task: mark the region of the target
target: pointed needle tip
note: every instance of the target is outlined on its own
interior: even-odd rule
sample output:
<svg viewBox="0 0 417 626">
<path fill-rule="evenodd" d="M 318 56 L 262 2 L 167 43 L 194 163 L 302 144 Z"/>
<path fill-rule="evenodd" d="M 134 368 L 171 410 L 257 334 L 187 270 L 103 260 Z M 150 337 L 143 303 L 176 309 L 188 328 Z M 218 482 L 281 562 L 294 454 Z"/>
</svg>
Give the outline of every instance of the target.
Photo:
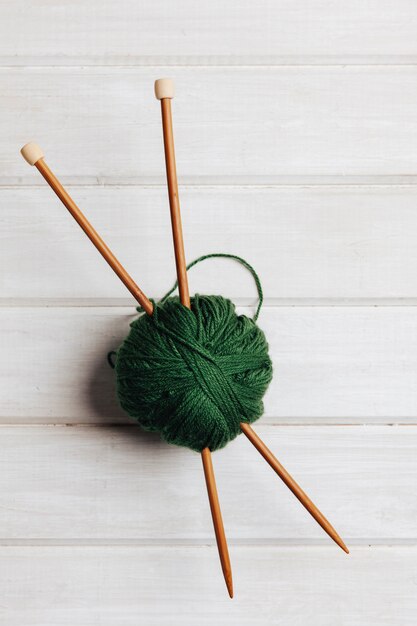
<svg viewBox="0 0 417 626">
<path fill-rule="evenodd" d="M 228 592 L 230 598 L 233 599 L 234 595 L 233 588 L 233 583 L 232 579 L 231 574 L 229 576 L 225 577 L 225 580 Z"/>
<path fill-rule="evenodd" d="M 341 538 L 339 536 L 338 539 L 337 543 L 342 550 L 347 554 L 349 554 L 350 553 L 348 548 L 343 541 L 343 540 L 339 539 Z"/>
</svg>

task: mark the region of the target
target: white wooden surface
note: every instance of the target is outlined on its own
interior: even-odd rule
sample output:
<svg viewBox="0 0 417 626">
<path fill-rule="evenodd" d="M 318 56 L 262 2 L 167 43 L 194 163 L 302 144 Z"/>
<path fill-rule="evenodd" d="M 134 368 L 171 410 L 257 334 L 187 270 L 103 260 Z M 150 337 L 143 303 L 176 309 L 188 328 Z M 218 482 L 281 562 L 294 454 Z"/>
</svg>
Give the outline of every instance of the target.
<svg viewBox="0 0 417 626">
<path fill-rule="evenodd" d="M 415 179 L 417 85 L 415 66 L 309 66 L 174 68 L 178 94 L 175 100 L 175 120 L 178 168 L 184 182 L 251 183 L 299 182 L 301 176 L 337 178 L 340 183 L 345 175 L 357 178 L 391 176 Z M 16 160 L 16 149 L 30 137 L 40 143 L 51 164 L 64 181 L 120 183 L 164 181 L 164 171 L 159 108 L 153 94 L 153 78 L 173 71 L 168 67 L 22 67 L 0 68 L 0 80 L 7 85 L 7 92 L 0 92 L 0 107 L 7 112 L 0 118 L 2 175 L 8 181 L 33 181 L 33 174 L 22 159 Z M 43 81 L 49 86 L 47 92 L 39 87 Z"/>
<path fill-rule="evenodd" d="M 300 0 L 295 3 L 284 0 L 260 0 L 256 4 L 237 0 L 214 0 L 204 5 L 188 0 L 177 3 L 167 0 L 154 0 L 151 4 L 142 0 L 103 1 L 99 5 L 78 0 L 44 1 L 38 0 L 28 3 L 23 0 L 15 0 L 12 4 L 2 0 L 3 34 L 0 51 L 8 63 L 17 64 L 88 63 L 152 64 L 156 62 L 209 64 L 224 63 L 254 63 L 320 57 L 326 62 L 342 55 L 346 58 L 366 57 L 376 62 L 382 57 L 393 57 L 398 61 L 409 62 L 417 53 L 415 34 L 417 20 L 412 0 L 397 0 L 395 6 L 388 0 L 369 1 L 353 0 L 349 4 L 331 0 Z"/>
<path fill-rule="evenodd" d="M 280 0 L 191 2 L 121 0 L 0 2 L 0 619 L 9 626 L 217 624 L 247 626 L 414 626 L 416 613 L 417 419 L 417 42 L 417 4 L 411 0 L 381 1 Z M 353 548 L 349 557 L 334 547 L 243 437 L 213 456 L 233 563 L 236 599 L 228 600 L 218 565 L 199 456 L 167 445 L 128 422 L 115 401 L 113 375 L 104 358 L 122 340 L 134 313 L 134 303 L 39 177 L 17 154 L 22 144 L 35 139 L 45 150 L 49 163 L 147 294 L 158 297 L 173 283 L 174 266 L 170 238 L 159 110 L 152 91 L 154 78 L 170 74 L 177 83 L 174 116 L 187 258 L 214 251 L 234 252 L 249 259 L 261 276 L 267 301 L 259 322 L 268 335 L 276 373 L 257 430 Z M 213 261 L 194 269 L 190 276 L 192 291 L 224 293 L 250 314 L 256 295 L 250 275 L 231 262 Z"/>
<path fill-rule="evenodd" d="M 262 311 L 259 323 L 267 334 L 274 366 L 275 377 L 265 397 L 265 423 L 415 423 L 417 400 L 417 335 L 415 306 L 268 306 Z M 2 423 L 78 423 L 126 420 L 118 407 L 114 390 L 114 375 L 106 360 L 107 352 L 118 348 L 136 314 L 133 305 L 129 307 L 0 307 L 0 333 L 2 338 L 3 354 L 0 387 L 3 400 L 0 415 Z M 254 313 L 254 308 L 245 307 L 238 309 L 249 315 Z"/>
<path fill-rule="evenodd" d="M 261 277 L 267 303 L 348 301 L 373 303 L 417 298 L 417 250 L 415 230 L 417 191 L 416 185 L 370 185 L 296 186 L 266 187 L 186 187 L 181 190 L 183 221 L 187 235 L 186 250 L 190 260 L 209 251 L 229 251 L 244 257 L 253 264 Z M 5 268 L 0 277 L 0 302 L 32 299 L 36 304 L 41 299 L 55 300 L 59 299 L 127 303 L 132 301 L 124 287 L 112 273 L 47 186 L 35 187 L 0 187 L 0 203 L 8 209 L 0 213 L 0 228 L 3 240 L 9 244 L 0 247 L 0 265 Z M 151 296 L 162 296 L 174 282 L 175 274 L 165 187 L 117 186 L 69 186 L 70 192 L 132 275 Z M 239 301 L 254 302 L 256 291 L 251 276 L 233 261 L 210 260 L 192 269 L 189 280 L 193 290 L 224 294 Z M 33 183 L 42 184 L 35 171 L 29 170 Z M 20 254 L 23 245 L 27 254 Z"/>
<path fill-rule="evenodd" d="M 347 625 L 415 626 L 415 581 L 417 573 L 417 552 L 415 547 L 362 547 L 353 549 L 350 563 L 331 548 L 266 546 L 260 547 L 232 546 L 231 552 L 236 571 L 235 580 L 241 591 L 233 603 L 225 597 L 219 573 L 215 547 L 201 546 L 53 546 L 40 545 L 35 547 L 2 547 L 0 556 L 3 566 L 0 571 L 1 592 L 9 599 L 0 606 L 0 616 L 6 616 L 9 626 L 31 626 L 35 623 L 50 626 L 81 624 L 107 626 L 132 624 L 161 625 L 210 626 L 214 623 L 249 626 L 256 624 L 272 626 L 303 625 L 316 622 L 322 626 Z M 173 606 L 182 613 L 171 612 Z"/>
<path fill-rule="evenodd" d="M 21 427 L 2 427 L 3 452 L 0 467 L 1 506 L 0 521 L 3 539 L 69 540 L 150 541 L 197 541 L 212 542 L 211 521 L 208 514 L 199 454 L 164 445 L 157 436 L 147 435 L 134 426 L 43 426 Z M 315 501 L 320 505 L 349 544 L 416 541 L 417 498 L 415 492 L 417 476 L 417 427 L 400 428 L 391 426 L 353 426 L 342 428 L 336 426 L 274 427 L 258 425 L 256 430 Z M 213 454 L 228 534 L 231 541 L 249 541 L 256 544 L 310 542 L 331 545 L 330 540 L 283 485 L 244 437 L 240 437 L 225 449 Z"/>
</svg>

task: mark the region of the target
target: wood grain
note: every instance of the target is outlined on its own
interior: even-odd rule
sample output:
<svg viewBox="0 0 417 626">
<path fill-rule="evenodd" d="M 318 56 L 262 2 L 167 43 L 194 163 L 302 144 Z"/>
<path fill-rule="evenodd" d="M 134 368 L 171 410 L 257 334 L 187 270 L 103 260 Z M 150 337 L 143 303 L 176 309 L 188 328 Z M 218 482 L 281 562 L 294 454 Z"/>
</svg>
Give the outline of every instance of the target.
<svg viewBox="0 0 417 626">
<path fill-rule="evenodd" d="M 225 251 L 240 255 L 252 263 L 260 275 L 267 301 L 297 299 L 314 302 L 322 298 L 367 300 L 416 298 L 417 250 L 414 225 L 417 202 L 417 186 L 347 186 L 285 187 L 269 188 L 181 187 L 183 221 L 187 234 L 187 250 L 189 261 L 206 252 Z M 129 298 L 125 289 L 112 274 L 48 188 L 34 172 L 33 182 L 41 187 L 0 188 L 0 229 L 2 240 L 0 248 L 0 298 L 98 299 Z M 68 190 L 126 268 L 149 296 L 162 296 L 174 282 L 175 275 L 165 188 L 139 187 L 72 187 Z M 191 292 L 222 293 L 234 299 L 242 298 L 254 300 L 256 294 L 253 282 L 244 270 L 235 263 L 213 259 L 193 269 L 189 275 Z M 27 254 L 20 254 L 23 246 Z"/>
<path fill-rule="evenodd" d="M 178 68 L 174 74 L 181 96 L 177 98 L 176 130 L 178 174 L 182 182 L 271 183 L 284 179 L 325 176 L 343 182 L 343 177 L 415 176 L 417 85 L 413 66 L 324 67 L 266 67 Z M 2 182 L 33 182 L 32 173 L 16 156 L 17 148 L 32 139 L 42 145 L 48 162 L 64 185 L 77 182 L 124 182 L 163 181 L 158 110 L 154 105 L 153 92 L 154 68 L 52 67 L 48 68 L 0 68 L 0 110 L 13 112 L 0 117 Z M 158 75 L 169 74 L 169 68 L 158 68 Z"/>
<path fill-rule="evenodd" d="M 178 623 L 177 616 L 181 615 L 181 626 L 195 626 L 198 613 L 198 625 L 211 626 L 214 620 L 219 626 L 303 626 L 308 623 L 313 626 L 414 626 L 417 606 L 415 583 L 417 572 L 417 547 L 397 547 L 355 548 L 349 560 L 331 548 L 233 547 L 233 557 L 236 564 L 237 596 L 231 604 L 221 586 L 214 547 L 161 546 L 157 547 L 114 546 L 102 547 L 58 547 L 4 547 L 0 549 L 1 562 L 0 581 L 3 598 L 0 613 L 9 626 L 71 626 L 75 623 L 108 626 L 116 624 L 159 626 Z"/>
<path fill-rule="evenodd" d="M 174 623 L 170 616 L 181 614 L 181 625 L 194 626 L 197 612 L 201 626 L 211 626 L 214 618 L 219 626 L 277 626 L 310 624 L 314 626 L 356 626 L 361 623 L 370 626 L 414 626 L 417 606 L 415 586 L 417 556 L 415 547 L 396 547 L 356 548 L 349 560 L 330 548 L 233 547 L 233 556 L 236 563 L 238 592 L 232 604 L 221 590 L 221 581 L 216 574 L 216 556 L 214 547 L 141 547 L 135 546 L 81 547 L 4 547 L 0 549 L 0 580 L 3 598 L 0 615 L 7 619 L 8 626 L 72 626 L 75 622 L 97 626 L 113 626 L 115 622 L 126 625 L 142 623 L 152 626 Z M 322 595 L 325 588 L 331 588 L 331 593 Z"/>
<path fill-rule="evenodd" d="M 231 0 L 215 0 L 203 6 L 190 0 L 183 0 L 179 6 L 167 0 L 154 0 L 151 4 L 129 0 L 84 3 L 80 0 L 59 0 L 29 4 L 23 0 L 2 5 L 0 54 L 8 64 L 72 64 L 76 63 L 129 64 L 232 63 L 266 63 L 299 61 L 341 62 L 340 56 L 354 62 L 382 62 L 392 54 L 397 61 L 410 62 L 410 56 L 417 54 L 416 38 L 417 14 L 415 3 L 409 0 L 399 0 L 394 4 L 388 0 L 364 3 L 357 0 L 346 3 L 316 0 L 303 0 L 293 3 L 282 0 L 260 0 L 256 4 Z"/>
<path fill-rule="evenodd" d="M 79 542 L 84 540 L 163 543 L 201 542 L 215 545 L 199 455 L 161 442 L 158 437 L 133 426 L 22 426 L 2 426 L 0 430 L 2 453 L 0 463 L 0 526 L 3 540 L 47 540 Z M 255 430 L 316 503 L 327 514 L 350 547 L 365 543 L 416 542 L 417 430 L 415 426 L 389 427 L 286 426 L 270 427 L 259 424 Z M 283 543 L 331 545 L 331 541 L 259 456 L 245 437 L 239 436 L 232 444 L 213 455 L 224 520 L 230 542 L 247 541 L 263 544 Z"/>
<path fill-rule="evenodd" d="M 271 423 L 373 423 L 416 423 L 417 391 L 416 379 L 417 361 L 416 307 L 265 307 L 259 321 L 267 336 L 274 365 L 274 378 L 266 397 L 263 421 Z M 127 419 L 117 405 L 114 388 L 114 374 L 107 364 L 106 352 L 117 348 L 128 332 L 128 325 L 136 316 L 133 302 L 131 307 L 51 307 L 0 307 L 0 341 L 3 349 L 0 365 L 1 420 L 5 423 L 51 423 L 112 422 Z M 254 308 L 245 307 L 238 310 L 249 315 L 253 314 Z"/>
</svg>

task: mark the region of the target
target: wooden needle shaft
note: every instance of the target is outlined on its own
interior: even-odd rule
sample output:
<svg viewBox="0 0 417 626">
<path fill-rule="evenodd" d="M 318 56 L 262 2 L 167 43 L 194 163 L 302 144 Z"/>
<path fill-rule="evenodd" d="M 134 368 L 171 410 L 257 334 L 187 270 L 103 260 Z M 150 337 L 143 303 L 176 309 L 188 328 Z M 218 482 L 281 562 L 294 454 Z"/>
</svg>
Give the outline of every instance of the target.
<svg viewBox="0 0 417 626">
<path fill-rule="evenodd" d="M 240 423 L 241 429 L 246 436 L 260 453 L 267 462 L 306 509 L 329 536 L 348 554 L 349 552 L 348 548 L 330 523 L 314 504 L 306 494 L 277 459 L 255 432 L 248 423 Z"/>
<path fill-rule="evenodd" d="M 211 454 L 209 448 L 205 448 L 202 452 L 202 457 L 204 472 L 208 493 L 210 507 L 213 520 L 220 519 L 220 524 L 214 522 L 214 527 L 222 569 L 226 584 L 230 597 L 233 597 L 233 585 L 231 567 L 228 551 L 228 548 L 223 526 L 221 513 L 217 490 L 211 487 L 215 482 L 214 472 Z"/>
<path fill-rule="evenodd" d="M 181 303 L 188 308 L 190 308 L 190 300 L 187 275 L 183 236 L 176 169 L 175 150 L 173 136 L 173 131 L 171 107 L 171 99 L 165 98 L 161 100 L 161 107 L 164 145 L 165 159 L 168 191 L 172 229 L 178 286 Z"/>
<path fill-rule="evenodd" d="M 153 304 L 146 296 L 120 263 L 109 248 L 96 231 L 47 165 L 42 157 L 29 164 L 35 165 L 45 180 L 74 218 L 96 248 L 147 314 L 151 315 L 153 311 Z M 233 589 L 231 567 L 213 469 L 210 450 L 206 448 L 202 453 L 203 464 L 218 549 L 227 587 L 230 597 L 233 597 Z M 178 192 L 176 192 L 176 200 L 171 204 L 171 214 L 174 214 L 173 225 L 174 242 L 182 242 L 181 247 L 176 246 L 176 261 L 179 268 L 185 268 L 185 259 L 178 199 Z M 186 271 L 178 272 L 178 276 L 182 276 L 181 281 L 182 287 L 180 292 L 184 301 L 188 292 L 188 284 Z M 172 169 L 172 162 L 169 158 L 170 169 L 170 179 L 174 185 L 173 189 L 177 189 L 175 170 L 175 160 Z M 172 140 L 172 147 L 170 154 L 174 155 Z M 37 152 L 41 152 L 38 146 L 35 146 Z M 164 138 L 166 133 L 164 125 Z"/>
<path fill-rule="evenodd" d="M 59 181 L 46 164 L 42 157 L 35 164 L 40 173 L 62 202 L 100 253 L 127 288 L 136 300 L 142 307 L 147 314 L 152 314 L 153 308 L 152 303 L 141 290 L 117 259 L 72 199 Z"/>
<path fill-rule="evenodd" d="M 34 164 L 43 177 L 100 253 L 137 301 L 149 316 L 153 311 L 153 305 L 126 271 L 96 231 L 47 165 L 42 156 Z M 210 506 L 222 569 L 230 597 L 233 597 L 233 587 L 231 566 L 221 513 L 211 456 L 210 448 L 205 448 L 202 452 L 202 459 Z M 177 267 L 185 269 L 185 259 L 178 199 L 178 192 L 176 192 L 174 201 L 171 205 L 171 215 L 175 215 L 172 221 L 176 255 Z M 188 284 L 186 271 L 178 271 L 179 283 L 182 287 L 181 292 L 181 300 L 186 306 L 188 294 L 188 308 L 190 305 L 188 291 Z M 175 170 L 175 160 L 172 168 L 172 162 L 168 156 L 167 161 L 167 174 L 169 161 L 170 180 L 172 184 L 171 189 L 177 189 Z M 168 140 L 170 154 L 174 155 L 173 146 Z M 164 125 L 164 138 L 166 134 Z"/>
<path fill-rule="evenodd" d="M 171 98 L 161 98 L 161 108 L 167 180 L 175 256 L 176 267 L 180 299 L 183 305 L 190 308 L 190 301 L 182 228 L 176 169 L 171 107 Z M 233 598 L 233 589 L 232 572 L 226 537 L 221 512 L 210 449 L 205 447 L 202 452 L 202 459 L 206 484 L 213 523 L 221 565 L 229 595 Z"/>
</svg>

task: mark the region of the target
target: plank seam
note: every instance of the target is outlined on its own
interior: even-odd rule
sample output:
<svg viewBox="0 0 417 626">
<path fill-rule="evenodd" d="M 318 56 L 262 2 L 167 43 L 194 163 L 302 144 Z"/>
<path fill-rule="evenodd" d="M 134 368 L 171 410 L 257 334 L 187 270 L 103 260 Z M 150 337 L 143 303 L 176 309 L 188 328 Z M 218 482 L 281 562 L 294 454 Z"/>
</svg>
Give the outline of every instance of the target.
<svg viewBox="0 0 417 626">
<path fill-rule="evenodd" d="M 193 183 L 193 177 L 181 177 L 180 186 L 182 190 L 267 190 L 296 189 L 303 190 L 312 188 L 329 189 L 339 188 L 342 190 L 372 188 L 401 189 L 408 188 L 413 189 L 417 187 L 417 176 L 413 174 L 385 175 L 377 175 L 361 176 L 351 175 L 347 176 L 339 175 L 319 176 L 301 175 L 274 177 L 263 183 L 264 177 L 252 176 L 244 177 L 245 183 L 233 178 L 213 176 L 204 183 L 198 176 Z M 141 178 L 127 181 L 115 180 L 105 177 L 99 178 L 92 176 L 82 180 L 78 177 L 74 179 L 64 176 L 60 177 L 64 186 L 79 189 L 113 188 L 118 189 L 124 188 L 153 189 L 166 189 L 166 184 L 159 179 Z M 25 176 L 17 179 L 13 177 L 6 177 L 0 178 L 0 189 L 12 190 L 21 189 L 27 190 L 34 189 L 46 189 L 45 184 L 39 183 L 32 177 Z M 249 177 L 255 181 L 258 177 L 260 182 L 247 182 Z M 222 178 L 226 182 L 221 182 L 218 178 Z"/>
<path fill-rule="evenodd" d="M 30 56 L 22 56 L 19 63 L 19 57 L 12 57 L 6 56 L 0 57 L 0 69 L 8 70 L 13 69 L 27 70 L 36 69 L 58 69 L 63 67 L 71 69 L 95 68 L 124 69 L 133 69 L 138 68 L 157 69 L 165 67 L 183 69 L 240 69 L 244 70 L 253 68 L 274 69 L 285 68 L 285 69 L 338 67 L 343 68 L 358 67 L 363 68 L 386 67 L 390 68 L 401 67 L 413 67 L 417 65 L 417 59 L 415 55 L 408 56 L 394 55 L 389 57 L 381 55 L 371 56 L 367 55 L 355 57 L 354 55 L 338 56 L 332 57 L 328 55 L 319 56 L 291 57 L 280 56 L 274 57 L 254 56 L 228 56 L 222 57 L 212 56 L 212 62 L 209 57 L 174 57 L 174 61 L 169 57 L 158 58 L 132 57 L 119 59 L 111 56 L 104 62 L 100 56 L 96 62 L 93 57 L 46 57 L 47 61 L 42 57 Z M 11 58 L 18 62 L 12 63 Z M 24 61 L 30 58 L 30 62 Z"/>
<path fill-rule="evenodd" d="M 215 539 L 207 538 L 193 540 L 185 538 L 181 539 L 161 538 L 156 539 L 114 538 L 110 539 L 78 538 L 55 539 L 51 538 L 20 538 L 14 539 L 0 538 L 0 547 L 109 547 L 107 548 L 124 546 L 131 547 L 177 547 L 181 546 L 194 547 L 208 547 L 215 546 Z M 288 538 L 282 539 L 264 538 L 240 539 L 228 537 L 228 544 L 237 547 L 271 547 L 294 548 L 300 547 L 311 548 L 324 548 L 335 549 L 327 540 L 313 539 Z M 417 538 L 407 538 L 403 539 L 391 538 L 372 539 L 368 538 L 346 538 L 346 543 L 352 548 L 404 547 L 417 546 Z"/>
</svg>

